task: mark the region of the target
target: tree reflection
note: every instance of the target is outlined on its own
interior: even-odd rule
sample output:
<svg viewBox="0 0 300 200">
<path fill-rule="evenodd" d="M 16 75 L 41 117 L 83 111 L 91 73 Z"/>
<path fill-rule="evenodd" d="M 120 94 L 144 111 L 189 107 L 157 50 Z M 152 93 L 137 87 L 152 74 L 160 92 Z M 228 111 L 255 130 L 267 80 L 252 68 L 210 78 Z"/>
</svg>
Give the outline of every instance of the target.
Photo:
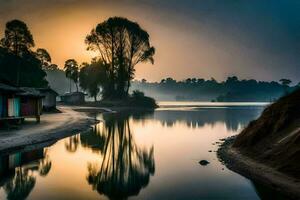
<svg viewBox="0 0 300 200">
<path fill-rule="evenodd" d="M 65 147 L 68 152 L 72 153 L 76 152 L 79 145 L 79 135 L 76 135 L 72 136 L 66 139 L 65 142 Z"/>
<path fill-rule="evenodd" d="M 103 124 L 101 123 L 97 125 L 92 129 L 92 130 L 87 133 L 84 133 L 80 135 L 81 146 L 84 147 L 89 148 L 93 150 L 93 152 L 99 153 L 103 153 L 104 150 L 105 136 L 100 133 L 100 129 L 102 129 Z"/>
<path fill-rule="evenodd" d="M 52 167 L 52 163 L 49 156 L 47 147 L 44 151 L 44 158 L 40 160 L 39 165 L 39 175 L 44 177 L 47 176 L 50 171 L 51 167 Z"/>
<path fill-rule="evenodd" d="M 95 163 L 88 163 L 88 172 L 87 179 L 89 184 L 101 194 L 104 194 L 111 199 L 127 199 L 127 197 L 138 194 L 140 190 L 148 185 L 150 179 L 150 175 L 153 175 L 155 171 L 154 154 L 154 149 L 152 146 L 149 150 L 140 148 L 135 142 L 133 135 L 130 128 L 130 115 L 123 113 L 120 114 L 106 115 L 104 119 L 105 121 L 103 125 L 99 124 L 96 130 L 90 133 L 92 135 L 82 135 L 81 140 L 84 145 L 95 148 L 99 148 L 99 152 L 104 156 L 100 166 Z M 98 139 L 98 145 L 94 143 L 97 143 L 91 138 Z"/>
<path fill-rule="evenodd" d="M 19 200 L 26 199 L 34 187 L 36 182 L 36 177 L 34 172 L 38 172 L 39 176 L 46 176 L 51 169 L 52 163 L 49 157 L 47 148 L 40 148 L 29 151 L 23 152 L 19 152 L 7 155 L 0 156 L 0 187 L 4 187 L 3 188 L 6 194 L 8 200 Z"/>
<path fill-rule="evenodd" d="M 19 200 L 24 199 L 28 196 L 35 185 L 36 179 L 33 174 L 31 170 L 28 170 L 22 167 L 17 167 L 15 170 L 15 175 L 6 182 L 4 186 L 4 189 L 7 195 L 7 199 L 10 200 Z"/>
</svg>

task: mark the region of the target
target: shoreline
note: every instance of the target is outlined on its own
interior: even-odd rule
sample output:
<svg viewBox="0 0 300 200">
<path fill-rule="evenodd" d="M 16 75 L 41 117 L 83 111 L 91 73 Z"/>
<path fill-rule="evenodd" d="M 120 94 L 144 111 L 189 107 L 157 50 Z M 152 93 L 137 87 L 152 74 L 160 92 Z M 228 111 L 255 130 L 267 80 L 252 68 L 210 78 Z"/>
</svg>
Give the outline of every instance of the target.
<svg viewBox="0 0 300 200">
<path fill-rule="evenodd" d="M 80 133 L 80 132 L 89 130 L 95 124 L 100 121 L 88 116 L 87 113 L 78 112 L 74 110 L 70 107 L 58 107 L 63 113 L 52 114 L 48 114 L 42 115 L 41 124 L 29 124 L 21 125 L 21 128 L 18 130 L 0 131 L 0 154 L 5 154 L 9 152 L 19 151 L 24 149 L 30 145 L 36 145 L 47 142 L 56 141 L 60 139 Z M 102 113 L 105 110 L 97 110 L 98 113 Z M 56 117 L 60 118 L 56 121 L 52 119 Z"/>
<path fill-rule="evenodd" d="M 232 148 L 232 145 L 236 136 L 226 138 L 217 151 L 217 155 L 220 161 L 229 169 L 249 179 L 265 186 L 280 193 L 281 194 L 290 199 L 300 199 L 300 180 L 291 177 L 279 172 L 274 169 L 256 161 L 255 159 L 248 157 L 244 155 L 236 149 Z"/>
<path fill-rule="evenodd" d="M 89 115 L 97 112 L 97 114 L 104 113 L 114 113 L 124 111 L 143 111 L 150 110 L 154 111 L 154 109 L 146 109 L 130 107 L 111 107 L 89 106 L 60 105 L 58 108 L 61 112 L 51 113 L 47 113 L 41 116 L 41 123 L 37 124 L 29 120 L 25 122 L 25 124 L 21 125 L 21 128 L 17 130 L 0 131 L 0 155 L 5 154 L 9 152 L 20 151 L 31 145 L 36 145 L 47 142 L 56 141 L 79 133 L 85 131 L 89 130 L 94 125 L 100 121 Z"/>
</svg>

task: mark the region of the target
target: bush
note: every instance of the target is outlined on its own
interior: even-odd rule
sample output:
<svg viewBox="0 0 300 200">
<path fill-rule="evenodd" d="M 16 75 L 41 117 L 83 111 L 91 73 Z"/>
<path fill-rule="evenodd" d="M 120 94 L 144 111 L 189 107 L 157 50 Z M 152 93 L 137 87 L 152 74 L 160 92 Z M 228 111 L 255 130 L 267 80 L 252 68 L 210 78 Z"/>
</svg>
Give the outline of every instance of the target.
<svg viewBox="0 0 300 200">
<path fill-rule="evenodd" d="M 136 99 L 139 99 L 145 97 L 144 92 L 138 90 L 134 90 L 132 94 L 132 97 Z"/>
<path fill-rule="evenodd" d="M 138 90 L 134 90 L 131 96 L 128 101 L 128 105 L 131 106 L 147 108 L 156 108 L 159 106 L 156 103 L 155 99 L 154 99 L 150 97 L 145 96 L 144 93 Z"/>
</svg>

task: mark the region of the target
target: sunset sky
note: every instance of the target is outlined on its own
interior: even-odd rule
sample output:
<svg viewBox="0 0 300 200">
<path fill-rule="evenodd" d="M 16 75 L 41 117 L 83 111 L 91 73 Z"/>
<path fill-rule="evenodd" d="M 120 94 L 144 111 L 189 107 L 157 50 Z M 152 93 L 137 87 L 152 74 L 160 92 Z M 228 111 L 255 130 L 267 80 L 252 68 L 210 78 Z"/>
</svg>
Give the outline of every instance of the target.
<svg viewBox="0 0 300 200">
<path fill-rule="evenodd" d="M 300 0 L 227 0 L 221 2 L 217 0 L 123 0 L 50 0 L 46 1 L 38 0 L 0 0 L 0 33 L 2 38 L 6 22 L 12 19 L 20 19 L 27 23 L 33 35 L 37 47 L 44 48 L 48 50 L 52 57 L 52 61 L 62 67 L 66 59 L 73 58 L 80 62 L 89 61 L 96 53 L 86 51 L 84 42 L 85 36 L 99 23 L 111 16 L 122 16 L 138 22 L 150 35 L 152 44 L 156 47 L 155 65 L 141 64 L 137 66 L 136 79 L 145 78 L 150 81 L 158 81 L 163 78 L 170 76 L 180 80 L 189 77 L 215 78 L 221 80 L 230 75 L 236 75 L 242 78 L 253 78 L 261 80 L 278 80 L 282 78 L 290 78 L 297 84 L 300 80 Z"/>
</svg>

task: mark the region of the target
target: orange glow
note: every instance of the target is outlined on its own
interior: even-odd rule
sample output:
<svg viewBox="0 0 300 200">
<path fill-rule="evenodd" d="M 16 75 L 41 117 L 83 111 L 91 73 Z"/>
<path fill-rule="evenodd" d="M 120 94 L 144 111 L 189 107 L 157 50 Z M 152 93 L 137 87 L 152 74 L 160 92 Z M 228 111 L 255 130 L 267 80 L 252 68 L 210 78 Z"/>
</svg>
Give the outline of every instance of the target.
<svg viewBox="0 0 300 200">
<path fill-rule="evenodd" d="M 5 22 L 16 18 L 25 21 L 33 34 L 37 48 L 45 48 L 50 52 L 53 62 L 62 68 L 66 59 L 75 58 L 79 63 L 90 61 L 97 53 L 88 52 L 84 43 L 85 36 L 99 23 L 112 16 L 122 16 L 138 22 L 150 34 L 152 45 L 156 48 L 155 65 L 141 63 L 136 68 L 136 79 L 145 78 L 149 81 L 159 81 L 163 78 L 172 77 L 179 80 L 191 77 L 199 77 L 209 79 L 213 77 L 217 80 L 223 80 L 230 75 L 237 75 L 241 78 L 254 78 L 264 80 L 273 80 L 288 76 L 287 71 L 279 67 L 284 66 L 283 60 L 277 55 L 272 57 L 268 52 L 249 47 L 236 37 L 245 33 L 224 34 L 230 27 L 216 25 L 214 19 L 204 18 L 202 21 L 171 9 L 166 10 L 149 1 L 120 1 L 88 0 L 84 1 L 76 0 L 56 0 L 55 4 L 51 1 L 26 0 L 26 4 L 21 4 L 17 1 L 3 2 L 0 8 L 0 37 L 4 32 Z M 279 68 L 276 72 L 272 69 Z"/>
</svg>

